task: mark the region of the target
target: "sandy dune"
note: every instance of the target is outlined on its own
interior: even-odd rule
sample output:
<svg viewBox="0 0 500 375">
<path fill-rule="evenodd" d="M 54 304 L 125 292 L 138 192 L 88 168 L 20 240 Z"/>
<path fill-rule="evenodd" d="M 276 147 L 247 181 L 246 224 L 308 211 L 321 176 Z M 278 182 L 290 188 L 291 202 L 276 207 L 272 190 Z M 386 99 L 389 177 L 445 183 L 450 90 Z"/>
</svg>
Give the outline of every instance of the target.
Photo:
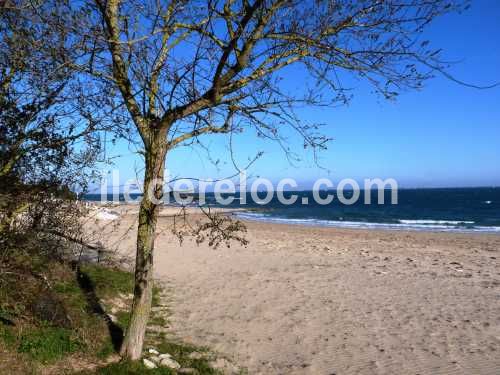
<svg viewBox="0 0 500 375">
<path fill-rule="evenodd" d="M 172 330 L 178 337 L 199 345 L 206 345 L 231 357 L 252 374 L 500 374 L 500 236 L 351 230 L 305 227 L 275 224 L 248 223 L 250 245 L 213 250 L 204 245 L 198 246 L 188 241 L 181 247 L 170 233 L 167 218 L 161 218 L 156 255 L 156 275 L 172 287 Z M 117 244 L 122 253 L 133 253 L 134 229 L 122 236 L 125 228 L 134 227 L 133 215 L 123 215 L 115 222 L 114 233 L 103 236 L 109 244 Z"/>
</svg>

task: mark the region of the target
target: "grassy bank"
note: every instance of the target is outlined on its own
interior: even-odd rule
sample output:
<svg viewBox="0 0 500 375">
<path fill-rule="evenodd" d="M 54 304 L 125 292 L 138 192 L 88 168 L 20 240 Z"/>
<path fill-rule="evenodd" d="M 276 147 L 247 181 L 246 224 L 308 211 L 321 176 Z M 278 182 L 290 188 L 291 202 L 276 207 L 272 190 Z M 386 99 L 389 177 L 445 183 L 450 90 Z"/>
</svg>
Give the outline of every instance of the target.
<svg viewBox="0 0 500 375">
<path fill-rule="evenodd" d="M 133 274 L 116 268 L 95 264 L 76 266 L 31 256 L 16 256 L 2 272 L 0 286 L 0 374 L 78 374 L 82 375 L 99 374 L 177 374 L 176 370 L 164 367 L 148 370 L 142 362 L 122 362 L 117 354 L 128 320 L 128 311 L 132 299 L 133 283 Z M 159 286 L 154 290 L 153 311 L 147 333 L 145 349 L 154 348 L 161 353 L 169 353 L 181 366 L 181 373 L 218 374 L 223 372 L 212 367 L 216 357 L 206 349 L 183 344 L 168 335 L 168 308 L 166 291 Z"/>
</svg>

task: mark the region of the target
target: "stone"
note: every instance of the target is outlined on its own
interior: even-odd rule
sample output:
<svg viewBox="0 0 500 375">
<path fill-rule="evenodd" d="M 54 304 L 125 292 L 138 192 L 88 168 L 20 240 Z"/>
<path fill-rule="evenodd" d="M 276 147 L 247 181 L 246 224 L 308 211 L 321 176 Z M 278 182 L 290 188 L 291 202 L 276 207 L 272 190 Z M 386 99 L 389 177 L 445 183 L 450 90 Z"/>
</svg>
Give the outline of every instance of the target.
<svg viewBox="0 0 500 375">
<path fill-rule="evenodd" d="M 164 358 L 160 361 L 160 365 L 166 367 L 173 369 L 178 369 L 181 367 L 179 363 L 173 359 L 171 358 Z"/>
<path fill-rule="evenodd" d="M 172 357 L 171 354 L 167 353 L 162 353 L 164 354 L 160 354 L 158 357 L 161 359 L 170 358 Z"/>
<path fill-rule="evenodd" d="M 157 365 L 153 362 L 147 359 L 143 359 L 143 363 L 145 367 L 149 369 L 153 369 L 157 368 Z"/>
<path fill-rule="evenodd" d="M 148 351 L 149 354 L 158 355 L 160 354 L 157 350 L 153 348 L 149 348 Z"/>
<path fill-rule="evenodd" d="M 162 359 L 158 356 L 152 356 L 148 358 L 150 359 L 149 360 L 153 361 L 155 363 L 159 363 L 161 360 Z"/>
</svg>

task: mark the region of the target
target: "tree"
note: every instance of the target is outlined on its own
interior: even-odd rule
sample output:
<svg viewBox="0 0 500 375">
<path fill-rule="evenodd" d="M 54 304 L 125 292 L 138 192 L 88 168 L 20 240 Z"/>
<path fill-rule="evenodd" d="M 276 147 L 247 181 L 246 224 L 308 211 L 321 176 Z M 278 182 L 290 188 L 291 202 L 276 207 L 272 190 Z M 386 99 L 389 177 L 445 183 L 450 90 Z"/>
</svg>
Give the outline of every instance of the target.
<svg viewBox="0 0 500 375">
<path fill-rule="evenodd" d="M 39 2 L 18 0 L 2 2 L 0 9 L 0 232 L 2 236 L 1 246 L 8 238 L 7 232 L 11 230 L 16 219 L 23 216 L 23 230 L 36 231 L 43 226 L 43 230 L 66 234 L 67 224 L 72 221 L 72 228 L 76 227 L 76 214 L 80 211 L 70 202 L 75 200 L 71 191 L 78 187 L 84 189 L 95 161 L 96 150 L 100 147 L 95 133 L 107 129 L 105 121 L 100 121 L 94 110 L 101 96 L 97 93 L 89 97 L 81 96 L 81 89 L 90 94 L 90 86 L 79 81 L 70 64 L 78 58 L 75 52 L 79 50 L 68 31 L 72 29 L 73 21 L 65 1 L 54 0 Z"/>
<path fill-rule="evenodd" d="M 83 6 L 85 17 L 80 17 L 79 35 L 82 41 L 81 59 L 72 67 L 92 77 L 112 94 L 115 89 L 114 109 L 122 111 L 123 120 L 136 130 L 142 143 L 145 161 L 144 180 L 145 193 L 140 205 L 137 241 L 134 297 L 130 321 L 121 351 L 122 355 L 137 360 L 141 355 L 144 336 L 151 305 L 154 241 L 167 153 L 176 147 L 197 142 L 202 135 L 239 132 L 245 129 L 254 129 L 257 135 L 280 142 L 283 129 L 290 127 L 303 136 L 305 148 L 324 149 L 328 140 L 321 133 L 318 125 L 302 121 L 292 112 L 296 105 L 330 105 L 347 102 L 350 98 L 342 80 L 349 75 L 368 82 L 384 97 L 390 99 L 405 89 L 420 89 L 424 81 L 447 68 L 440 58 L 440 50 L 431 49 L 429 42 L 421 39 L 422 30 L 436 17 L 450 11 L 463 9 L 467 4 L 440 0 L 359 0 L 321 0 L 311 1 L 289 0 L 178 0 L 164 1 L 114 0 L 88 0 Z M 281 82 L 290 67 L 303 68 L 314 85 L 313 89 L 304 88 L 303 92 L 287 92 Z M 286 152 L 293 152 L 285 143 L 281 143 Z"/>
</svg>

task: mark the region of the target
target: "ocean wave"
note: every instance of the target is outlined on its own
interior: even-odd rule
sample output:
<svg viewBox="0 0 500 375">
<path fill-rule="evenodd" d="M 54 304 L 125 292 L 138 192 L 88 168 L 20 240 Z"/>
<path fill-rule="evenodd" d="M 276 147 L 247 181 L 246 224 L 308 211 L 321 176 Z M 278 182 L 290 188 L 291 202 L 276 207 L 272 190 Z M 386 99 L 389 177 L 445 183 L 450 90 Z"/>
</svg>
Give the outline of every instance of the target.
<svg viewBox="0 0 500 375">
<path fill-rule="evenodd" d="M 419 224 L 428 225 L 426 224 L 432 225 L 436 224 L 441 225 L 456 225 L 473 224 L 476 222 L 472 221 L 462 221 L 440 220 L 411 220 L 401 219 L 398 223 L 405 224 Z"/>
<path fill-rule="evenodd" d="M 457 226 L 457 224 L 450 224 L 450 221 L 444 220 L 437 220 L 430 224 L 431 220 L 421 220 L 427 223 L 416 223 L 414 219 L 411 223 L 381 223 L 354 221 L 332 220 L 327 220 L 308 218 L 301 219 L 280 217 L 262 213 L 246 212 L 240 212 L 235 215 L 241 219 L 268 222 L 301 225 L 361 229 L 374 229 L 397 230 L 428 231 L 453 232 L 466 233 L 474 232 L 495 233 L 500 233 L 500 227 L 496 226 Z M 457 223 L 464 223 L 463 220 Z M 451 223 L 456 223 L 455 221 L 451 221 Z"/>
</svg>

